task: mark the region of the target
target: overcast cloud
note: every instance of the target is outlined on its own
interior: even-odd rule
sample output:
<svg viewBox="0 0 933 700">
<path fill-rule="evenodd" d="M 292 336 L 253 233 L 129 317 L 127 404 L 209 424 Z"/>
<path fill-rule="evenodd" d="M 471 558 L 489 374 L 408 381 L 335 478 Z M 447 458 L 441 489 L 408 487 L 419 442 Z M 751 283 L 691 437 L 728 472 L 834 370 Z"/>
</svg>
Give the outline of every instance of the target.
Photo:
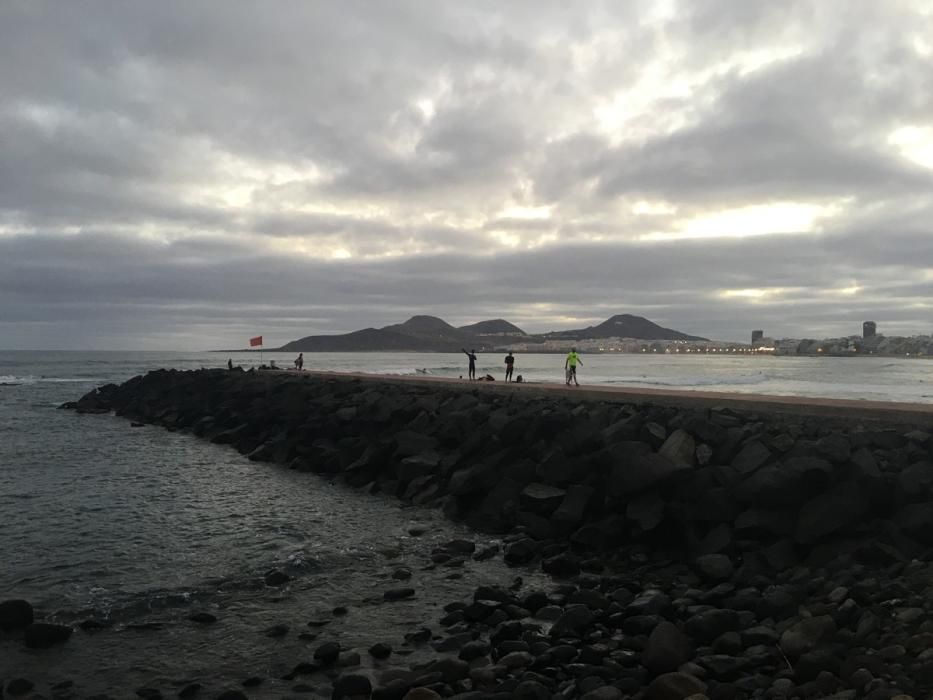
<svg viewBox="0 0 933 700">
<path fill-rule="evenodd" d="M 115 2 L 59 3 L 12 0 L 0 4 L 0 348 L 114 348 L 194 349 L 242 346 L 247 336 L 262 333 L 270 346 L 305 335 L 396 323 L 415 313 L 431 313 L 456 324 L 503 316 L 532 332 L 587 325 L 617 313 L 635 313 L 688 333 L 744 340 L 755 327 L 782 338 L 855 334 L 869 317 L 888 335 L 933 332 L 933 9 L 928 2 L 891 0 L 556 2 Z"/>
</svg>

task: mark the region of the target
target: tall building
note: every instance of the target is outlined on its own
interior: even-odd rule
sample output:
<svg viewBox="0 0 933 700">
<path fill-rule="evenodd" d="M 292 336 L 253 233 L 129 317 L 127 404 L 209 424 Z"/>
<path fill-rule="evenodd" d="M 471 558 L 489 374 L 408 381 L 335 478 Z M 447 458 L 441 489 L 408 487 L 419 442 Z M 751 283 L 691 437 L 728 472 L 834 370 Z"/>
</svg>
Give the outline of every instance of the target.
<svg viewBox="0 0 933 700">
<path fill-rule="evenodd" d="M 863 324 L 863 338 L 868 338 L 876 336 L 876 323 L 873 321 L 865 321 Z"/>
<path fill-rule="evenodd" d="M 751 341 L 753 345 L 758 342 L 762 340 L 763 336 L 763 330 L 752 330 Z"/>
</svg>

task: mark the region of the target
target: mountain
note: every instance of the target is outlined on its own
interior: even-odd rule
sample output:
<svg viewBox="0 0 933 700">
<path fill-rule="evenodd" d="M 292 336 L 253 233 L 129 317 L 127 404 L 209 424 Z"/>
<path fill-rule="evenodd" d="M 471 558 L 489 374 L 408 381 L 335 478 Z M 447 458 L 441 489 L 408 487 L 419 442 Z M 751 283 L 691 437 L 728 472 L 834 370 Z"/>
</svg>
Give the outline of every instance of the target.
<svg viewBox="0 0 933 700">
<path fill-rule="evenodd" d="M 469 325 L 459 327 L 459 330 L 466 332 L 474 336 L 511 336 L 518 337 L 527 335 L 523 330 L 513 324 L 502 319 L 495 319 L 493 320 L 483 321 Z"/>
<path fill-rule="evenodd" d="M 377 328 L 369 328 L 341 335 L 308 336 L 286 344 L 279 350 L 290 352 L 348 352 L 387 351 L 458 352 L 463 348 L 487 351 L 496 348 L 507 348 L 510 343 L 521 343 L 530 352 L 529 345 L 543 343 L 548 340 L 576 340 L 620 337 L 650 340 L 707 340 L 662 327 L 642 317 L 625 314 L 614 316 L 599 325 L 577 330 L 560 331 L 539 335 L 529 335 L 516 326 L 502 319 L 487 320 L 457 328 L 436 317 L 424 315 L 414 316 L 403 323 Z"/>
<path fill-rule="evenodd" d="M 702 341 L 708 339 L 689 335 L 678 331 L 662 327 L 643 317 L 626 314 L 612 316 L 601 324 L 583 329 L 562 331 L 545 334 L 548 339 L 569 339 L 580 340 L 588 338 L 594 339 L 615 337 L 651 340 L 687 340 Z"/>
<path fill-rule="evenodd" d="M 349 352 L 372 351 L 412 351 L 457 352 L 468 345 L 477 343 L 474 335 L 452 326 L 439 318 L 425 315 L 417 315 L 400 324 L 396 324 L 377 329 L 370 328 L 341 335 L 308 336 L 286 344 L 279 350 L 293 352 Z"/>
</svg>

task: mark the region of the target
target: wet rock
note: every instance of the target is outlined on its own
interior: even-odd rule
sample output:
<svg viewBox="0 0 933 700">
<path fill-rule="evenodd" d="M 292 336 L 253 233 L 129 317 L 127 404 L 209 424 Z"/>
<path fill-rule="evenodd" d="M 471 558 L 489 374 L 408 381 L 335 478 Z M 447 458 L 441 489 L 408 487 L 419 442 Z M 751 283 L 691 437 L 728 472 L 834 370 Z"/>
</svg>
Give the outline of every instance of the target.
<svg viewBox="0 0 933 700">
<path fill-rule="evenodd" d="M 830 461 L 837 464 L 842 464 L 848 461 L 851 453 L 851 447 L 848 439 L 841 435 L 834 433 L 821 438 L 816 442 L 815 447 L 816 451 Z"/>
<path fill-rule="evenodd" d="M 350 673 L 339 676 L 333 685 L 332 700 L 340 700 L 344 698 L 364 697 L 367 698 L 372 694 L 372 683 L 369 677 L 360 673 Z"/>
<path fill-rule="evenodd" d="M 266 629 L 263 633 L 266 637 L 275 638 L 280 638 L 287 635 L 289 630 L 289 626 L 282 624 L 277 624 Z"/>
<path fill-rule="evenodd" d="M 551 516 L 551 520 L 560 531 L 569 532 L 583 523 L 596 493 L 595 489 L 590 486 L 579 484 L 573 484 L 567 487 L 566 493 L 561 503 Z"/>
<path fill-rule="evenodd" d="M 416 591 L 412 588 L 399 588 L 387 590 L 382 594 L 385 601 L 398 601 L 414 597 Z"/>
<path fill-rule="evenodd" d="M 750 474 L 766 463 L 772 456 L 770 450 L 758 440 L 753 440 L 745 445 L 739 452 L 732 461 L 731 466 L 741 474 Z"/>
<path fill-rule="evenodd" d="M 519 502 L 522 509 L 532 513 L 546 517 L 551 515 L 562 503 L 566 494 L 566 490 L 539 483 L 530 483 L 521 491 Z"/>
<path fill-rule="evenodd" d="M 204 686 L 199 683 L 190 683 L 178 691 L 178 697 L 185 699 L 186 698 L 192 698 L 199 693 Z"/>
<path fill-rule="evenodd" d="M 443 697 L 432 689 L 424 687 L 418 687 L 410 690 L 403 696 L 402 700 L 439 700 Z"/>
<path fill-rule="evenodd" d="M 625 497 L 641 492 L 691 470 L 689 465 L 676 463 L 659 454 L 651 452 L 642 454 L 629 454 L 613 467 L 608 479 L 608 487 L 611 494 L 616 497 Z"/>
<path fill-rule="evenodd" d="M 684 630 L 691 638 L 702 644 L 708 644 L 724 633 L 738 630 L 740 626 L 739 616 L 736 611 L 725 609 L 710 609 L 690 617 L 685 623 Z"/>
<path fill-rule="evenodd" d="M 380 642 L 371 646 L 368 651 L 371 656 L 376 659 L 384 659 L 389 657 L 393 650 L 390 644 Z"/>
<path fill-rule="evenodd" d="M 500 551 L 500 547 L 497 543 L 483 548 L 478 551 L 472 556 L 475 561 L 485 561 L 494 558 Z"/>
<path fill-rule="evenodd" d="M 581 700 L 621 700 L 624 696 L 620 689 L 610 685 L 605 685 L 586 692 L 581 696 Z"/>
<path fill-rule="evenodd" d="M 468 663 L 460 659 L 448 658 L 443 658 L 430 663 L 425 669 L 426 673 L 431 674 L 439 674 L 444 683 L 453 683 L 468 677 L 470 668 Z"/>
<path fill-rule="evenodd" d="M 245 687 L 257 687 L 263 683 L 263 678 L 258 676 L 251 676 L 243 681 L 242 684 Z"/>
<path fill-rule="evenodd" d="M 868 500 L 860 484 L 853 481 L 840 483 L 827 492 L 810 500 L 801 509 L 797 520 L 795 540 L 802 544 L 809 544 L 849 526 L 860 519 L 869 508 Z"/>
<path fill-rule="evenodd" d="M 551 637 L 559 637 L 578 634 L 593 622 L 595 615 L 589 608 L 584 605 L 571 605 L 566 608 L 564 612 L 553 625 L 550 631 Z"/>
<path fill-rule="evenodd" d="M 626 517 L 636 523 L 643 532 L 650 532 L 656 529 L 663 520 L 665 512 L 665 503 L 657 492 L 652 492 L 642 495 L 628 503 L 626 509 Z"/>
<path fill-rule="evenodd" d="M 518 684 L 510 695 L 517 700 L 551 700 L 553 694 L 546 686 L 539 682 L 534 680 L 527 680 Z"/>
<path fill-rule="evenodd" d="M 227 690 L 224 691 L 216 697 L 216 700 L 249 700 L 248 696 L 242 692 L 237 690 Z"/>
<path fill-rule="evenodd" d="M 572 576 L 580 573 L 580 561 L 578 557 L 568 553 L 562 553 L 541 561 L 541 567 L 544 572 L 554 576 Z"/>
<path fill-rule="evenodd" d="M 52 647 L 53 645 L 66 642 L 71 636 L 73 631 L 71 627 L 46 623 L 33 623 L 26 628 L 24 632 L 24 641 L 27 647 L 34 649 L 44 649 Z"/>
<path fill-rule="evenodd" d="M 824 615 L 815 617 L 803 619 L 785 630 L 781 636 L 780 643 L 781 648 L 788 657 L 796 658 L 824 643 L 832 639 L 836 632 L 836 624 L 832 617 Z"/>
<path fill-rule="evenodd" d="M 163 697 L 161 692 L 157 689 L 143 687 L 145 688 L 140 688 L 135 691 L 136 696 L 144 699 L 142 700 L 162 700 Z"/>
<path fill-rule="evenodd" d="M 206 612 L 197 612 L 188 616 L 188 620 L 200 624 L 211 624 L 216 622 L 218 618 L 214 615 Z"/>
<path fill-rule="evenodd" d="M 514 565 L 528 564 L 537 554 L 539 546 L 537 542 L 529 538 L 522 538 L 508 545 L 505 550 L 504 558 L 507 564 Z"/>
<path fill-rule="evenodd" d="M 667 438 L 659 450 L 659 454 L 667 458 L 676 464 L 680 464 L 691 467 L 695 464 L 695 456 L 696 446 L 694 438 L 689 433 L 682 429 L 677 429 Z"/>
<path fill-rule="evenodd" d="M 0 602 L 0 630 L 7 631 L 21 629 L 25 628 L 34 622 L 34 612 L 31 604 L 24 600 L 15 599 Z"/>
<path fill-rule="evenodd" d="M 653 680 L 649 686 L 646 695 L 647 700 L 684 700 L 695 694 L 706 693 L 707 685 L 696 677 L 682 672 L 670 672 L 662 675 Z"/>
<path fill-rule="evenodd" d="M 340 645 L 335 642 L 328 642 L 321 645 L 314 651 L 313 658 L 321 663 L 325 665 L 333 665 L 339 657 L 340 653 Z"/>
<path fill-rule="evenodd" d="M 30 680 L 23 678 L 15 678 L 6 684 L 5 690 L 8 695 L 15 696 L 23 695 L 33 689 L 34 683 Z"/>
<path fill-rule="evenodd" d="M 672 623 L 668 621 L 663 621 L 655 626 L 649 637 L 641 658 L 641 662 L 654 676 L 675 671 L 693 657 L 693 646 L 689 638 L 685 635 Z"/>
<path fill-rule="evenodd" d="M 729 557 L 722 554 L 710 554 L 698 557 L 695 561 L 695 566 L 699 574 L 706 580 L 712 582 L 719 582 L 729 580 L 732 576 L 734 572 L 734 567 Z"/>
</svg>

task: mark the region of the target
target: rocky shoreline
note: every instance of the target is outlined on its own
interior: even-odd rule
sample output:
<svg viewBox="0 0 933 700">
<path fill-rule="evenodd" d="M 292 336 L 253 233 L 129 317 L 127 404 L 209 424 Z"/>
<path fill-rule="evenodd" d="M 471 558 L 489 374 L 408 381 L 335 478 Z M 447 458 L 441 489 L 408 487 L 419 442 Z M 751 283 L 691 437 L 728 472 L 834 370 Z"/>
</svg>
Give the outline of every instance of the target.
<svg viewBox="0 0 933 700">
<path fill-rule="evenodd" d="M 692 698 L 928 698 L 933 687 L 933 622 L 930 618 L 933 529 L 933 442 L 922 426 L 706 407 L 641 404 L 483 390 L 477 387 L 427 386 L 367 379 L 203 370 L 195 372 L 161 371 L 102 388 L 65 407 L 84 412 L 109 412 L 235 447 L 251 459 L 330 476 L 357 487 L 436 507 L 476 529 L 503 535 L 502 557 L 513 565 L 539 567 L 555 579 L 547 590 L 527 590 L 519 584 L 480 587 L 471 600 L 450 602 L 422 639 L 439 653 L 438 658 L 412 669 L 393 656 L 363 671 L 339 662 L 342 650 L 322 645 L 294 670 L 328 697 L 421 698 Z M 501 555 L 492 548 L 476 552 L 468 542 L 432 553 L 439 567 Z M 403 585 L 386 596 L 409 596 Z"/>
</svg>

